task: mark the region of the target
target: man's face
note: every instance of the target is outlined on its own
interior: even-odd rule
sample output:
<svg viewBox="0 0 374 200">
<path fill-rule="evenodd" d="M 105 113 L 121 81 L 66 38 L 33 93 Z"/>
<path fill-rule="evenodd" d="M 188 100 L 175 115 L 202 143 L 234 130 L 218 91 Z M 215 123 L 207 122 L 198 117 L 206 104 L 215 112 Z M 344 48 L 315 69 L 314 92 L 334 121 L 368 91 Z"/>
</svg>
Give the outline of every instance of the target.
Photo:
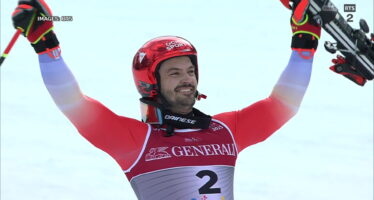
<svg viewBox="0 0 374 200">
<path fill-rule="evenodd" d="M 160 79 L 161 93 L 171 106 L 171 111 L 181 114 L 186 114 L 192 111 L 192 108 L 195 102 L 195 96 L 197 84 L 197 81 L 195 73 L 195 67 L 188 56 L 181 56 L 168 59 L 161 64 L 159 71 Z"/>
</svg>

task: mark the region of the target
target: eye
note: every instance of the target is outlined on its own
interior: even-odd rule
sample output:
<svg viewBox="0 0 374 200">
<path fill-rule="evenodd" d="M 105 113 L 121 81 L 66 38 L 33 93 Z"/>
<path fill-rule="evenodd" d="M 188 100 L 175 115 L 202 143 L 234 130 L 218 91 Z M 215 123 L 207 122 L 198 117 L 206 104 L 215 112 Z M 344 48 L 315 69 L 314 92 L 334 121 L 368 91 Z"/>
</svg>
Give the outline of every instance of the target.
<svg viewBox="0 0 374 200">
<path fill-rule="evenodd" d="M 195 75 L 195 70 L 189 70 L 188 73 L 190 75 Z"/>
<path fill-rule="evenodd" d="M 179 72 L 173 72 L 168 75 L 172 76 L 178 76 L 179 74 Z"/>
</svg>

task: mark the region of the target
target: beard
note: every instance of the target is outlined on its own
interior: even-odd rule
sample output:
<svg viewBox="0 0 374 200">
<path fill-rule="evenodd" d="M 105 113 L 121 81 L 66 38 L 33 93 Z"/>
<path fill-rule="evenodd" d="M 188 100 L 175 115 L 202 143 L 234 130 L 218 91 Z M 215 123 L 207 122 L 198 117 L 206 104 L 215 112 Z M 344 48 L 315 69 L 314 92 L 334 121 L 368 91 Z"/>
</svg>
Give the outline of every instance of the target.
<svg viewBox="0 0 374 200">
<path fill-rule="evenodd" d="M 179 97 L 181 96 L 177 96 L 174 101 L 169 101 L 169 105 L 170 104 L 175 107 L 190 107 L 192 108 L 195 103 L 195 93 L 194 95 Z"/>
<path fill-rule="evenodd" d="M 182 94 L 178 92 L 179 87 L 175 88 L 175 90 L 173 91 L 167 91 L 162 94 L 165 100 L 166 100 L 170 107 L 169 109 L 174 110 L 191 110 L 192 112 L 192 107 L 193 107 L 196 101 L 195 97 L 196 95 L 196 87 L 192 86 L 190 87 L 193 87 L 191 94 L 185 95 L 187 94 Z M 182 87 L 184 86 L 179 86 Z"/>
</svg>

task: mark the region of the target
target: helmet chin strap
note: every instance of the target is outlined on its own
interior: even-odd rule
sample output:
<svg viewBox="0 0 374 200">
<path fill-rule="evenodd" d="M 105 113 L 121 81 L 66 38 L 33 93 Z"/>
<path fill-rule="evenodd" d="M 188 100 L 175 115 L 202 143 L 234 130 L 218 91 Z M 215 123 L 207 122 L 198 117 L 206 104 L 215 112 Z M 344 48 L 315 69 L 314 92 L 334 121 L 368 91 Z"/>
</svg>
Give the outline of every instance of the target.
<svg viewBox="0 0 374 200">
<path fill-rule="evenodd" d="M 207 97 L 207 96 L 197 91 L 196 92 L 195 97 L 197 101 L 198 99 L 198 101 L 202 99 L 206 99 Z"/>
<path fill-rule="evenodd" d="M 175 134 L 174 131 L 175 128 L 182 129 L 194 128 L 195 129 L 207 129 L 211 121 L 211 116 L 205 114 L 195 108 L 192 108 L 192 112 L 185 114 L 181 114 L 175 113 L 170 110 L 171 105 L 167 101 L 161 94 L 159 97 L 161 103 L 156 102 L 154 98 L 148 98 L 144 97 L 140 99 L 141 103 L 145 104 L 148 108 L 141 111 L 147 113 L 142 113 L 143 117 L 143 122 L 154 124 L 158 124 L 161 126 L 166 126 L 166 130 L 167 134 L 165 136 L 169 137 Z M 196 98 L 201 94 L 197 93 Z"/>
</svg>

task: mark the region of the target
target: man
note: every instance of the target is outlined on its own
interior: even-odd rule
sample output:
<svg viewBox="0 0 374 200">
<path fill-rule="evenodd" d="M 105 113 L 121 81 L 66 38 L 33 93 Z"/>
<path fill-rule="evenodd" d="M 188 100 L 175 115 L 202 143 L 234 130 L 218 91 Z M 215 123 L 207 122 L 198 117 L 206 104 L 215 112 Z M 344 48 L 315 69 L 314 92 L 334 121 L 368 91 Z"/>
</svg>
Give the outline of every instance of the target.
<svg viewBox="0 0 374 200">
<path fill-rule="evenodd" d="M 320 34 L 320 27 L 314 24 L 312 18 L 305 14 L 308 1 L 304 0 L 293 9 L 292 26 L 293 34 L 291 47 L 293 49 L 289 63 L 278 81 L 269 97 L 239 111 L 228 112 L 210 116 L 194 108 L 195 100 L 206 97 L 197 91 L 198 71 L 197 51 L 190 42 L 180 37 L 172 36 L 164 36 L 153 39 L 144 44 L 135 55 L 133 63 L 133 74 L 136 86 L 141 95 L 142 121 L 117 115 L 97 101 L 84 95 L 80 90 L 77 82 L 62 58 L 59 43 L 53 30 L 53 23 L 49 21 L 38 21 L 38 16 L 52 16 L 51 11 L 43 0 L 21 0 L 13 15 L 13 21 L 16 28 L 21 29 L 39 55 L 40 67 L 45 85 L 57 105 L 78 130 L 80 134 L 93 144 L 113 157 L 121 167 L 129 180 L 138 198 L 142 200 L 201 199 L 233 199 L 233 180 L 236 157 L 243 149 L 266 139 L 296 114 L 309 82 L 314 53 L 317 47 Z M 284 0 L 281 2 L 289 9 L 288 1 Z"/>
</svg>

